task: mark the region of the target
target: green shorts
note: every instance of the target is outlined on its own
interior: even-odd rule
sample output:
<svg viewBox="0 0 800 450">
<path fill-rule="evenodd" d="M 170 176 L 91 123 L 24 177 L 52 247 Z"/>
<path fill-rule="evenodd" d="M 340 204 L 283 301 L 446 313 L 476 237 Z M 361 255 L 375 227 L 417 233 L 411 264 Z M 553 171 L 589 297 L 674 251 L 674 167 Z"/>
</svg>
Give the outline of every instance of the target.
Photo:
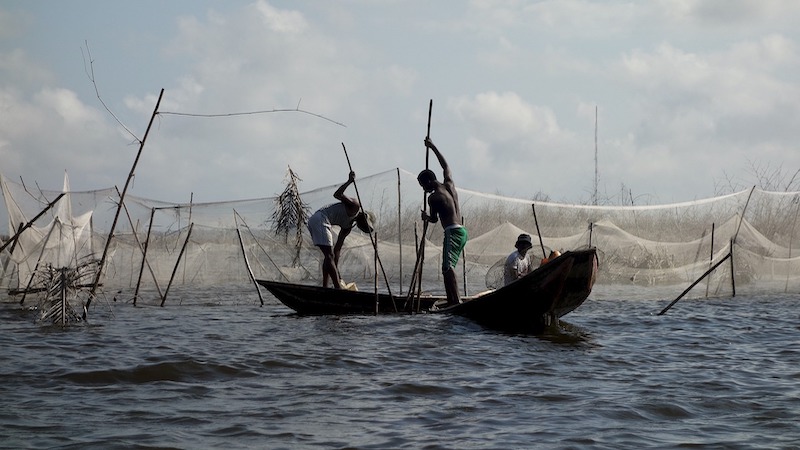
<svg viewBox="0 0 800 450">
<path fill-rule="evenodd" d="M 468 233 L 465 227 L 458 225 L 452 225 L 447 227 L 444 231 L 442 262 L 442 273 L 455 268 L 461 254 L 468 240 Z"/>
</svg>

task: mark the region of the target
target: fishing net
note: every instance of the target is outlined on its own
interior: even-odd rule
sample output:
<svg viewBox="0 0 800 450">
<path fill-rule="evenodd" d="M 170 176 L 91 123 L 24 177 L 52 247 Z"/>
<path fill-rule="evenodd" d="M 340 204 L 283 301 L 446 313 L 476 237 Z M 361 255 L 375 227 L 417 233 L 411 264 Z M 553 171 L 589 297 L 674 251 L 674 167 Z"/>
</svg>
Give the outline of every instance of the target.
<svg viewBox="0 0 800 450">
<path fill-rule="evenodd" d="M 690 295 L 730 296 L 734 291 L 762 293 L 800 291 L 800 238 L 797 223 L 800 200 L 799 192 L 768 192 L 754 188 L 724 196 L 673 204 L 642 206 L 597 206 L 539 202 L 459 189 L 461 212 L 470 237 L 458 269 L 460 283 L 472 290 L 498 286 L 502 277 L 502 263 L 512 250 L 518 234 L 531 234 L 534 245 L 529 254 L 535 267 L 549 251 L 596 247 L 600 258 L 597 286 L 610 285 L 643 287 L 674 286 L 677 293 L 695 281 L 719 261 L 726 258 Z M 253 283 L 250 277 L 321 285 L 321 253 L 311 242 L 303 221 L 318 208 L 334 202 L 335 185 L 308 191 L 297 190 L 295 198 L 277 193 L 269 197 L 225 202 L 178 204 L 126 195 L 101 273 L 104 290 L 137 287 L 163 295 L 172 286 L 211 286 Z M 63 190 L 35 190 L 3 178 L 2 185 L 9 222 L 3 232 L 9 237 L 43 210 L 48 210 L 2 251 L 2 288 L 32 289 L 35 272 L 43 267 L 74 267 L 93 260 L 97 271 L 121 197 L 115 188 L 72 193 L 65 182 Z M 345 194 L 356 197 L 356 189 L 365 208 L 377 216 L 373 237 L 354 229 L 346 241 L 339 262 L 342 278 L 364 290 L 389 290 L 395 294 L 407 293 L 417 261 L 417 249 L 423 246 L 422 277 L 427 286 L 441 287 L 441 226 L 431 223 L 424 237 L 420 215 L 424 196 L 414 173 L 396 169 L 357 179 Z M 61 199 L 48 209 L 47 205 L 65 191 Z"/>
</svg>

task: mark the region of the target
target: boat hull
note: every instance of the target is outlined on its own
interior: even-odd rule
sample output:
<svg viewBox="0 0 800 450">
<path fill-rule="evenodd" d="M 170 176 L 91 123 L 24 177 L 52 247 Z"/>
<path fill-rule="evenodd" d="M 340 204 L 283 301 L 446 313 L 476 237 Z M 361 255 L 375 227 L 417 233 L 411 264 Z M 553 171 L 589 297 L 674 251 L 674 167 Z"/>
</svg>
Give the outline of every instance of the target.
<svg viewBox="0 0 800 450">
<path fill-rule="evenodd" d="M 468 299 L 461 304 L 445 308 L 437 312 L 450 314 L 466 317 L 488 327 L 521 332 L 540 332 L 559 318 L 577 309 L 588 297 L 596 280 L 597 268 L 597 258 L 595 249 L 566 252 L 521 279 L 484 295 Z"/>
<path fill-rule="evenodd" d="M 379 293 L 328 288 L 318 286 L 302 285 L 264 280 L 256 280 L 281 302 L 301 315 L 331 315 L 391 313 L 406 312 L 411 312 L 411 302 L 406 300 L 406 297 L 394 297 L 386 293 Z M 420 310 L 428 310 L 440 297 L 422 297 L 420 301 Z"/>
<path fill-rule="evenodd" d="M 549 324 L 579 307 L 589 295 L 595 282 L 597 271 L 597 251 L 593 248 L 579 251 L 568 251 L 520 279 L 499 289 L 471 297 L 465 297 L 462 304 L 441 308 L 434 307 L 445 303 L 445 296 L 423 296 L 419 298 L 419 305 L 413 304 L 405 297 L 394 297 L 389 294 L 338 289 L 263 280 L 256 280 L 281 302 L 301 315 L 379 314 L 418 311 L 461 316 L 491 328 L 525 332 L 540 332 Z"/>
</svg>

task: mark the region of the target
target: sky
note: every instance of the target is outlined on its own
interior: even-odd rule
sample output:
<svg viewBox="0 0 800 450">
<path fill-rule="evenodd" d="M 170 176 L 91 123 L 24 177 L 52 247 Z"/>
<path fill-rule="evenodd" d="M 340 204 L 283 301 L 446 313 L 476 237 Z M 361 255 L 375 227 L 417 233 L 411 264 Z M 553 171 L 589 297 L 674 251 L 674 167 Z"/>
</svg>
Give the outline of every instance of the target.
<svg viewBox="0 0 800 450">
<path fill-rule="evenodd" d="M 789 180 L 800 168 L 800 2 L 789 0 L 516 1 L 342 0 L 337 1 L 87 0 L 53 1 L 3 0 L 0 4 L 0 175 L 47 189 L 60 189 L 66 171 L 73 191 L 124 186 L 163 88 L 163 95 L 128 192 L 137 196 L 177 203 L 247 199 L 277 195 L 283 190 L 288 167 L 301 178 L 301 191 L 341 184 L 349 171 L 342 144 L 358 177 L 399 168 L 415 173 L 424 168 L 428 110 L 432 100 L 430 137 L 446 157 L 458 187 L 512 197 L 572 203 L 669 203 L 705 198 L 762 183 Z"/>
</svg>

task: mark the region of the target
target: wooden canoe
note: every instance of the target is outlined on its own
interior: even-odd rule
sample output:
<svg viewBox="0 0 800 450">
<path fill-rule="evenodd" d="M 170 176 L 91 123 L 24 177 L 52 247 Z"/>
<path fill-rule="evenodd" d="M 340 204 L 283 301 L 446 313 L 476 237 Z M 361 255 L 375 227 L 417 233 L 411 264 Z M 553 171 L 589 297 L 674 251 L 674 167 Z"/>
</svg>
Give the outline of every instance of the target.
<svg viewBox="0 0 800 450">
<path fill-rule="evenodd" d="M 592 249 L 566 252 L 518 280 L 499 289 L 471 298 L 465 299 L 461 304 L 447 307 L 433 312 L 451 314 L 466 317 L 487 327 L 522 332 L 540 332 L 548 325 L 579 307 L 588 297 L 595 282 L 598 268 L 596 250 Z"/>
<path fill-rule="evenodd" d="M 597 258 L 595 249 L 568 251 L 520 279 L 499 289 L 464 298 L 461 304 L 448 307 L 444 296 L 421 296 L 419 310 L 434 313 L 451 314 L 466 317 L 489 327 L 515 331 L 538 332 L 550 322 L 567 314 L 581 305 L 591 292 L 597 273 Z M 399 313 L 411 311 L 411 305 L 405 297 L 393 297 L 387 293 L 379 293 L 328 288 L 258 279 L 258 283 L 268 289 L 271 294 L 284 304 L 301 315 L 335 315 L 354 314 Z"/>
</svg>

